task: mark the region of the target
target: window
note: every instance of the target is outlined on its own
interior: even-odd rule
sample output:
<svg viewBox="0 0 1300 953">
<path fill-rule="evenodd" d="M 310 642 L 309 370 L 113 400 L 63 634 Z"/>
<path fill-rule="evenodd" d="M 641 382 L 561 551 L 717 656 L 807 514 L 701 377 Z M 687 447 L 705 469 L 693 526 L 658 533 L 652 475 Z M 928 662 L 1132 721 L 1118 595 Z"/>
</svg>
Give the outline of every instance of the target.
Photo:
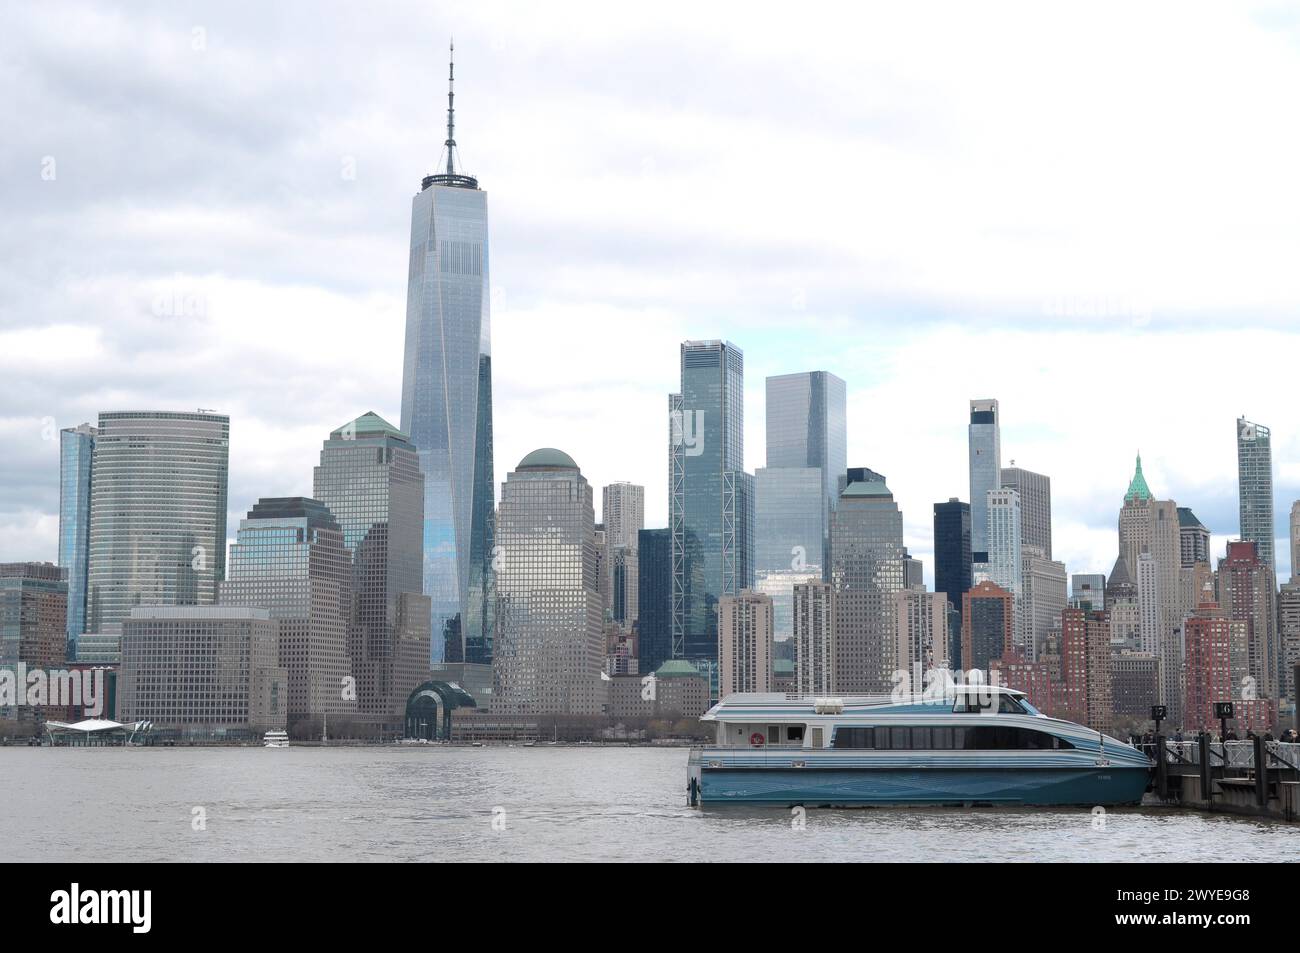
<svg viewBox="0 0 1300 953">
<path fill-rule="evenodd" d="M 791 726 L 787 728 L 787 741 L 794 742 L 802 742 L 804 735 L 804 726 L 801 725 L 797 726 Z"/>
<path fill-rule="evenodd" d="M 835 729 L 833 747 L 845 749 L 900 750 L 1045 750 L 1074 748 L 1069 742 L 1038 730 L 1014 726 L 992 725 L 942 726 L 839 727 Z"/>
</svg>

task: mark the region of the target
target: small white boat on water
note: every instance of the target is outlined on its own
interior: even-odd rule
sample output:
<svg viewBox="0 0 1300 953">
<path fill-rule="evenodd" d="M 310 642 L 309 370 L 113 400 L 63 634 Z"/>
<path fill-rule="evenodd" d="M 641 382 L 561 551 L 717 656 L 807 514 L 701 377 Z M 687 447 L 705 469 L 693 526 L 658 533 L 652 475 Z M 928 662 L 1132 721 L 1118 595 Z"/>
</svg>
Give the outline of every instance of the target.
<svg viewBox="0 0 1300 953">
<path fill-rule="evenodd" d="M 264 746 L 268 748 L 285 748 L 289 747 L 289 738 L 287 732 L 283 729 L 273 729 L 266 732 L 264 736 Z"/>
</svg>

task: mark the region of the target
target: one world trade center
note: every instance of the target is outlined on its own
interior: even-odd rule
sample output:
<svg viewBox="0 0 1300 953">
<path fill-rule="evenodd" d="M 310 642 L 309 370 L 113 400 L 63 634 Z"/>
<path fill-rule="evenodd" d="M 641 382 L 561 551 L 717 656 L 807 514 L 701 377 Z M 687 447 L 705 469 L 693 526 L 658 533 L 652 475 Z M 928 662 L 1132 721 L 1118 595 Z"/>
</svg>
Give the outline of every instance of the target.
<svg viewBox="0 0 1300 953">
<path fill-rule="evenodd" d="M 492 651 L 493 468 L 487 198 L 475 178 L 458 171 L 454 128 L 454 64 L 450 67 L 445 169 L 423 178 L 421 191 L 413 197 L 401 414 L 401 427 L 418 450 L 425 483 L 423 538 L 423 591 L 432 598 L 432 661 L 491 663 Z"/>
</svg>

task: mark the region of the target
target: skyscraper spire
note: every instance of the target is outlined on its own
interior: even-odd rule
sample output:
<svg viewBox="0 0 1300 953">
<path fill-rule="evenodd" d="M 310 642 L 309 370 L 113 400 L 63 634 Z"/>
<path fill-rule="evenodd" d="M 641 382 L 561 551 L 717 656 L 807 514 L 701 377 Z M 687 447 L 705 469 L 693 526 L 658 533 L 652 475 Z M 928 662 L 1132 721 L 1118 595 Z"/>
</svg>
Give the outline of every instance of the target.
<svg viewBox="0 0 1300 953">
<path fill-rule="evenodd" d="M 447 137 L 445 144 L 447 159 L 446 173 L 449 177 L 455 174 L 454 163 L 455 140 L 454 135 L 454 39 L 452 39 L 449 48 L 449 77 L 448 100 Z"/>
</svg>

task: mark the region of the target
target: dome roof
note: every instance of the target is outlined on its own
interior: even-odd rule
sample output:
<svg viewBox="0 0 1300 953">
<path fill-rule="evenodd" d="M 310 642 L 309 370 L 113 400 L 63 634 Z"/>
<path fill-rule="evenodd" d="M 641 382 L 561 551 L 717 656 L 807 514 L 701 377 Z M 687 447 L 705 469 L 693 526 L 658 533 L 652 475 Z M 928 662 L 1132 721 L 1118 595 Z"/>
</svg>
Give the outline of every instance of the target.
<svg viewBox="0 0 1300 953">
<path fill-rule="evenodd" d="M 516 468 L 518 470 L 529 469 L 552 468 L 579 470 L 578 465 L 569 455 L 560 450 L 553 448 L 540 448 L 526 455 L 520 462 Z"/>
</svg>

